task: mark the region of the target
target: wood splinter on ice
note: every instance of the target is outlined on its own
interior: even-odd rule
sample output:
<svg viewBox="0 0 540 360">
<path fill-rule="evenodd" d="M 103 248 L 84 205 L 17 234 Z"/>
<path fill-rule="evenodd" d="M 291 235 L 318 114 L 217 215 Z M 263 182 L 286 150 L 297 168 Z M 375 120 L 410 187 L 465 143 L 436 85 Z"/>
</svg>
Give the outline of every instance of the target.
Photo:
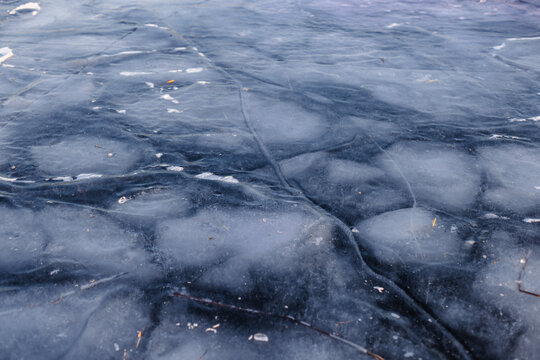
<svg viewBox="0 0 540 360">
<path fill-rule="evenodd" d="M 136 347 L 137 349 L 139 345 L 142 337 L 143 331 L 143 330 L 142 328 L 139 332 L 138 330 L 138 336 L 137 334 L 138 339 L 137 340 Z"/>
</svg>

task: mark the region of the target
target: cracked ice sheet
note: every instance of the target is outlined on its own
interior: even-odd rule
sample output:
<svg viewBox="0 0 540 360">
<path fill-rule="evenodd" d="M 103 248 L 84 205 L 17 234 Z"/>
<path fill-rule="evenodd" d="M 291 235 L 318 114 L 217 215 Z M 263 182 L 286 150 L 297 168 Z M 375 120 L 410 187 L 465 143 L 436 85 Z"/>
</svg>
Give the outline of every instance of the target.
<svg viewBox="0 0 540 360">
<path fill-rule="evenodd" d="M 123 285 L 107 285 L 81 291 L 78 283 L 71 284 L 54 284 L 11 288 L 1 292 L 0 296 L 3 306 L 0 316 L 3 324 L 0 334 L 3 339 L 2 347 L 5 359 L 36 358 L 85 357 L 92 354 L 100 358 L 114 358 L 122 355 L 124 349 L 135 354 L 140 353 L 135 347 L 137 332 L 149 324 L 148 305 L 144 300 L 140 291 L 134 291 Z M 122 352 L 116 350 L 117 346 Z"/>
<path fill-rule="evenodd" d="M 156 276 L 156 268 L 150 262 L 150 254 L 146 253 L 143 242 L 138 234 L 124 230 L 109 220 L 100 215 L 87 210 L 79 210 L 66 207 L 54 207 L 50 205 L 39 212 L 35 211 L 32 216 L 24 209 L 12 209 L 4 207 L 0 209 L 2 216 L 6 221 L 2 229 L 2 234 L 5 239 L 2 245 L 3 260 L 1 265 L 4 273 L 30 273 L 35 272 L 37 276 L 43 276 L 52 271 L 64 276 L 66 272 L 78 273 L 82 276 L 108 276 L 119 273 L 127 273 L 128 277 L 137 277 L 141 282 Z"/>
<path fill-rule="evenodd" d="M 528 219 L 539 219 L 537 172 L 539 100 L 537 6 L 516 1 L 457 2 L 413 1 L 405 3 L 337 0 L 313 1 L 149 2 L 124 1 L 39 2 L 39 12 L 8 13 L 25 2 L 0 4 L 0 48 L 14 52 L 0 64 L 0 232 L 3 250 L 0 256 L 0 314 L 9 317 L 0 351 L 15 358 L 30 357 L 33 348 L 46 358 L 95 356 L 122 359 L 124 347 L 128 358 L 248 358 L 350 358 L 363 355 L 313 331 L 279 320 L 200 304 L 171 296 L 176 290 L 248 308 L 293 316 L 382 354 L 385 358 L 527 359 L 537 355 L 538 298 L 517 291 L 516 282 L 525 256 L 532 250 L 523 278 L 523 288 L 538 293 L 538 223 Z M 249 341 L 258 331 L 268 335 L 269 343 Z M 36 334 L 35 321 L 53 331 Z M 362 263 L 351 240 L 355 240 L 368 264 Z M 116 326 L 103 325 L 111 317 Z M 138 348 L 137 333 L 144 327 Z"/>
</svg>

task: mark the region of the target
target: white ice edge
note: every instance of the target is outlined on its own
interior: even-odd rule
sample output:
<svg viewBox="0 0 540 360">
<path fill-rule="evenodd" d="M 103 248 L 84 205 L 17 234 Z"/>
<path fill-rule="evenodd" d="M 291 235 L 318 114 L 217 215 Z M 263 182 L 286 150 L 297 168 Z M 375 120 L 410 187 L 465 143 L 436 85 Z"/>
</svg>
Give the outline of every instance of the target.
<svg viewBox="0 0 540 360">
<path fill-rule="evenodd" d="M 124 51 L 117 53 L 111 54 L 107 54 L 101 55 L 104 57 L 111 57 L 127 55 L 134 55 L 138 54 L 151 53 L 151 51 L 140 51 L 135 50 L 131 51 Z"/>
<path fill-rule="evenodd" d="M 0 64 L 2 63 L 13 56 L 13 52 L 11 48 L 7 47 L 4 47 L 0 48 Z"/>
<path fill-rule="evenodd" d="M 39 11 L 41 9 L 39 3 L 35 2 L 30 2 L 21 5 L 15 8 L 10 11 L 9 12 L 10 15 L 13 15 L 20 11 L 27 10 Z M 34 15 L 37 14 L 33 12 L 32 14 Z"/>
<path fill-rule="evenodd" d="M 239 181 L 232 176 L 222 176 L 216 175 L 210 172 L 205 172 L 195 176 L 195 178 L 197 178 L 207 180 L 219 181 L 229 183 L 239 183 Z"/>
<path fill-rule="evenodd" d="M 509 122 L 527 122 L 525 121 L 530 120 L 536 122 L 540 121 L 540 115 L 536 116 L 535 116 L 527 118 L 513 118 L 509 119 Z"/>
<path fill-rule="evenodd" d="M 537 37 L 528 37 L 514 38 L 510 38 L 506 40 L 510 41 L 523 41 L 536 40 L 540 40 L 540 36 L 535 36 Z"/>
<path fill-rule="evenodd" d="M 166 170 L 170 171 L 181 172 L 185 169 L 184 168 L 180 166 L 168 166 L 167 165 Z"/>
<path fill-rule="evenodd" d="M 124 71 L 126 72 L 120 72 L 120 75 L 123 76 L 132 76 L 145 75 L 149 75 L 153 73 L 149 72 L 130 72 Z"/>
<path fill-rule="evenodd" d="M 493 134 L 489 139 L 507 139 L 524 140 L 528 140 L 528 139 L 521 137 L 514 136 L 508 135 Z"/>
<path fill-rule="evenodd" d="M 12 182 L 23 183 L 35 183 L 35 181 L 29 180 L 20 180 L 17 178 L 11 178 L 0 176 L 0 181 Z"/>
<path fill-rule="evenodd" d="M 161 95 L 160 98 L 162 98 L 162 99 L 170 101 L 176 104 L 180 103 L 179 102 L 179 101 L 175 99 L 171 96 L 168 94 L 163 94 L 165 95 Z"/>
<path fill-rule="evenodd" d="M 104 176 L 101 174 L 87 173 L 89 174 L 80 174 L 76 176 L 76 179 L 79 180 L 89 179 L 96 178 L 100 178 Z"/>
<path fill-rule="evenodd" d="M 16 182 L 17 180 L 17 178 L 9 178 L 1 176 L 0 175 L 0 179 L 1 181 L 12 182 Z"/>
<path fill-rule="evenodd" d="M 197 73 L 203 71 L 203 68 L 199 67 L 195 68 L 190 68 L 186 69 L 186 73 Z"/>
</svg>

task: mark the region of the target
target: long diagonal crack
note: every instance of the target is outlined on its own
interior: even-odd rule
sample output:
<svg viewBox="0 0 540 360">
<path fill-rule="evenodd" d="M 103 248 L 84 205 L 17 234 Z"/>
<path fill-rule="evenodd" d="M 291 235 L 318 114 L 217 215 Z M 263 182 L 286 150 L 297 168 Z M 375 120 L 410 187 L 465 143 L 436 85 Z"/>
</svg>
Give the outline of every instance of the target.
<svg viewBox="0 0 540 360">
<path fill-rule="evenodd" d="M 222 73 L 229 79 L 236 84 L 239 92 L 240 103 L 245 123 L 263 155 L 273 170 L 283 188 L 288 191 L 291 195 L 300 197 L 305 203 L 308 206 L 317 212 L 333 220 L 336 224 L 346 235 L 349 242 L 361 263 L 363 269 L 358 269 L 359 272 L 363 270 L 369 275 L 375 278 L 397 293 L 406 304 L 422 315 L 423 320 L 427 322 L 437 330 L 444 338 L 448 339 L 455 349 L 454 353 L 459 355 L 462 359 L 471 359 L 470 354 L 462 343 L 434 317 L 415 300 L 393 281 L 372 269 L 364 260 L 359 247 L 350 228 L 342 220 L 325 210 L 308 197 L 299 189 L 291 185 L 283 174 L 279 165 L 272 156 L 266 145 L 256 131 L 245 109 L 245 101 L 243 97 L 244 86 L 241 81 L 232 76 L 229 71 L 211 61 L 206 55 L 203 59 L 207 62 L 208 66 Z M 169 33 L 188 44 L 193 48 L 195 44 L 176 32 L 168 28 Z M 414 196 L 414 201 L 416 204 L 416 199 Z"/>
</svg>

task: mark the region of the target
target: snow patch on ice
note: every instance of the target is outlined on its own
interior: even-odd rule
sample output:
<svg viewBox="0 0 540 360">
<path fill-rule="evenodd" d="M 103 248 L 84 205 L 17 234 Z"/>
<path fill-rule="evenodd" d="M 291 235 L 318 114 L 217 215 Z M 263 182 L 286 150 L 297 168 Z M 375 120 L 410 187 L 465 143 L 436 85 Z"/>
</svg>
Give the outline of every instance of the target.
<svg viewBox="0 0 540 360">
<path fill-rule="evenodd" d="M 239 181 L 232 176 L 222 176 L 216 175 L 210 172 L 205 172 L 194 176 L 197 178 L 207 180 L 211 180 L 224 182 L 229 183 L 239 183 Z"/>
<path fill-rule="evenodd" d="M 32 15 L 36 15 L 39 10 L 41 9 L 39 3 L 35 2 L 30 2 L 18 6 L 10 11 L 9 12 L 10 15 L 13 15 L 19 12 L 28 11 L 32 11 Z"/>
<path fill-rule="evenodd" d="M 0 48 L 0 64 L 7 60 L 13 56 L 13 52 L 11 48 L 7 47 L 4 47 Z"/>
<path fill-rule="evenodd" d="M 145 75 L 149 75 L 153 73 L 149 72 L 144 72 L 140 71 L 130 72 L 124 71 L 126 72 L 120 72 L 119 74 L 122 76 L 134 76 Z"/>
</svg>

